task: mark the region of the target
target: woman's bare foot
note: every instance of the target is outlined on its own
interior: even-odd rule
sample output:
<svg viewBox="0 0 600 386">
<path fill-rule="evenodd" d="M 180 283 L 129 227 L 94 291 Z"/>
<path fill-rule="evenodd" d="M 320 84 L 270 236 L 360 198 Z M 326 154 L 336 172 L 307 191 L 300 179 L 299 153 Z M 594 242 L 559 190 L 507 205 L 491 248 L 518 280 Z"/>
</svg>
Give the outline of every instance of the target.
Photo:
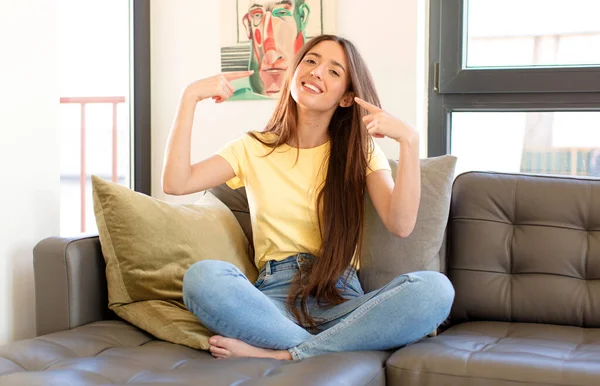
<svg viewBox="0 0 600 386">
<path fill-rule="evenodd" d="M 230 357 L 248 357 L 271 358 L 282 360 L 291 360 L 292 358 L 290 354 L 287 350 L 274 350 L 255 347 L 236 339 L 215 335 L 209 339 L 211 353 L 215 358 L 220 359 Z"/>
</svg>

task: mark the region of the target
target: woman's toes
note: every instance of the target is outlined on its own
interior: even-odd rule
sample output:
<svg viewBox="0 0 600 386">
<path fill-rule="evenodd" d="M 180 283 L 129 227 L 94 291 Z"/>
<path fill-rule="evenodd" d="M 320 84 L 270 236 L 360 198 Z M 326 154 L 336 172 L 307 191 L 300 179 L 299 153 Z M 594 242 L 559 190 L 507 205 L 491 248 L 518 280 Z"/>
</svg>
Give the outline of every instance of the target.
<svg viewBox="0 0 600 386">
<path fill-rule="evenodd" d="M 210 337 L 208 341 L 210 345 L 219 346 L 218 342 L 222 339 L 223 339 L 223 336 L 217 335 L 213 335 L 215 336 Z"/>
<path fill-rule="evenodd" d="M 224 356 L 219 354 L 211 353 L 212 356 L 217 359 L 223 359 L 226 357 Z"/>
<path fill-rule="evenodd" d="M 226 356 L 230 353 L 229 352 L 228 350 L 221 347 L 211 345 L 209 349 L 210 352 L 214 355 Z"/>
<path fill-rule="evenodd" d="M 216 346 L 224 348 L 227 347 L 229 347 L 237 342 L 242 342 L 236 339 L 224 337 L 220 337 L 217 341 L 217 342 Z"/>
</svg>

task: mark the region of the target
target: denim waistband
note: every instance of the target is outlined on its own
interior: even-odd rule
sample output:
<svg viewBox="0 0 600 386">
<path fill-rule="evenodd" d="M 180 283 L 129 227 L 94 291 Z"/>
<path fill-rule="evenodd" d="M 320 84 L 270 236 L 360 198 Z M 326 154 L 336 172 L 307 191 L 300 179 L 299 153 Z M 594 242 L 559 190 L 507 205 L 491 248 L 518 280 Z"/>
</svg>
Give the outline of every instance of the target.
<svg viewBox="0 0 600 386">
<path fill-rule="evenodd" d="M 290 269 L 301 269 L 306 267 L 311 264 L 315 257 L 309 253 L 297 253 L 299 254 L 292 255 L 280 261 L 270 260 L 265 263 L 262 269 L 266 271 L 267 275 L 278 271 Z"/>
</svg>

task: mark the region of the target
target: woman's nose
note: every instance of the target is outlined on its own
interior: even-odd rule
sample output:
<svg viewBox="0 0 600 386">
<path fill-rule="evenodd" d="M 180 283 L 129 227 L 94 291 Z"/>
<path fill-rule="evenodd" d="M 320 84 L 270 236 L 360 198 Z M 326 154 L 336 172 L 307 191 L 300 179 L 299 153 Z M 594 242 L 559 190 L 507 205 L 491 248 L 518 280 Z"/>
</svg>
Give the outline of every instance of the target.
<svg viewBox="0 0 600 386">
<path fill-rule="evenodd" d="M 321 67 L 320 66 L 315 68 L 310 72 L 310 75 L 319 79 L 322 79 L 321 71 Z"/>
</svg>

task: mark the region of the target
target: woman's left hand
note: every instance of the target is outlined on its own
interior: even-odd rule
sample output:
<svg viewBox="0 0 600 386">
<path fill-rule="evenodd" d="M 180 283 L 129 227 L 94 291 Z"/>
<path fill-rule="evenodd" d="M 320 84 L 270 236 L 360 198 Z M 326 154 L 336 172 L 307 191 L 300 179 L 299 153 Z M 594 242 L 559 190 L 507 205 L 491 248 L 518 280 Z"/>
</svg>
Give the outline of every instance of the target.
<svg viewBox="0 0 600 386">
<path fill-rule="evenodd" d="M 393 116 L 380 108 L 365 101 L 355 96 L 355 102 L 367 110 L 368 114 L 363 117 L 363 122 L 365 123 L 368 133 L 374 137 L 379 138 L 388 137 L 401 143 L 414 144 L 418 139 L 418 134 L 415 128 L 411 125 Z"/>
</svg>

